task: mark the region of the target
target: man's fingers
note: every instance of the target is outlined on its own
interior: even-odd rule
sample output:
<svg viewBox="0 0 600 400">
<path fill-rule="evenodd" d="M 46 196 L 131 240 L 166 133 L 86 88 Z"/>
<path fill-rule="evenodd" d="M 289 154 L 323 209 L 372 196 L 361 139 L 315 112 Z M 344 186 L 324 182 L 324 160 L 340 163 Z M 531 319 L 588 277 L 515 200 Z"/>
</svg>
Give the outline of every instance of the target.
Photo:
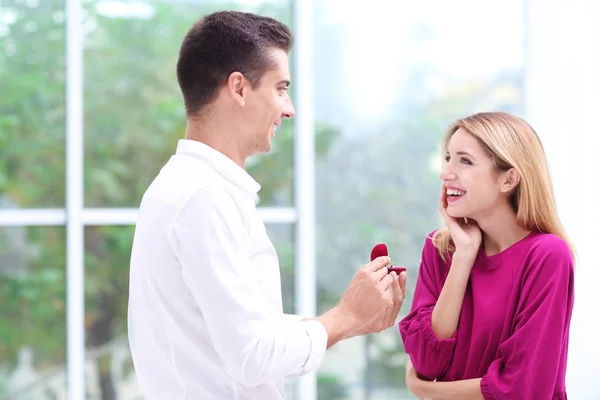
<svg viewBox="0 0 600 400">
<path fill-rule="evenodd" d="M 393 278 L 392 290 L 393 296 L 393 305 L 391 314 L 390 318 L 387 322 L 387 326 L 390 327 L 395 323 L 404 299 L 404 294 L 401 288 L 400 284 L 399 279 L 394 272 L 392 272 Z"/>
<path fill-rule="evenodd" d="M 398 276 L 397 275 L 395 271 L 393 271 L 389 274 L 392 279 L 391 290 L 392 295 L 392 299 L 395 303 L 396 302 L 401 298 L 402 294 Z"/>
<path fill-rule="evenodd" d="M 392 284 L 394 295 L 394 300 L 401 303 L 403 301 L 404 297 L 404 292 L 402 284 L 403 280 L 405 285 L 406 278 L 405 280 L 406 273 L 404 270 L 401 274 L 401 277 L 396 277 L 395 276 L 393 286 Z M 402 275 L 404 275 L 404 278 L 402 278 Z"/>
<path fill-rule="evenodd" d="M 387 269 L 386 268 L 386 273 L 378 283 L 377 285 L 379 286 L 380 290 L 386 291 L 393 283 L 395 279 L 392 278 L 391 274 L 387 273 Z"/>
<path fill-rule="evenodd" d="M 388 272 L 387 268 L 381 268 L 374 271 L 372 271 L 371 270 L 370 275 L 371 273 L 376 282 L 379 282 L 383 280 L 388 273 Z"/>
<path fill-rule="evenodd" d="M 391 263 L 391 261 L 390 257 L 386 256 L 382 256 L 375 259 L 365 266 L 368 271 L 377 271 L 381 269 L 386 266 L 386 265 Z"/>
<path fill-rule="evenodd" d="M 392 282 L 392 288 L 395 294 L 396 293 L 400 290 L 400 285 L 397 273 L 394 271 L 393 271 L 389 274 L 391 278 L 392 276 L 393 281 Z"/>
<path fill-rule="evenodd" d="M 408 272 L 405 271 L 401 272 L 398 280 L 399 280 L 400 289 L 401 289 L 403 297 L 405 296 L 406 283 L 407 277 L 407 273 Z"/>
</svg>

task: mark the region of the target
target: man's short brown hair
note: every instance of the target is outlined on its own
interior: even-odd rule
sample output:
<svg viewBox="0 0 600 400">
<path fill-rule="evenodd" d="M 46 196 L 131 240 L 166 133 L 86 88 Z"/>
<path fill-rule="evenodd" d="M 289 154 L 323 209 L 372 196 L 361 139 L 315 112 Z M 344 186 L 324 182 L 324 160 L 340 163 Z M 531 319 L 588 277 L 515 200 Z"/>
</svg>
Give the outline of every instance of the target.
<svg viewBox="0 0 600 400">
<path fill-rule="evenodd" d="M 177 67 L 177 76 L 188 116 L 196 114 L 206 105 L 213 101 L 221 85 L 225 84 L 230 74 L 237 71 L 242 73 L 254 88 L 258 86 L 264 73 L 275 65 L 268 51 L 272 49 L 282 49 L 288 54 L 293 45 L 293 36 L 287 26 L 275 19 L 244 12 L 230 11 L 220 11 L 203 17 L 195 23 L 186 35 L 181 45 Z"/>
</svg>

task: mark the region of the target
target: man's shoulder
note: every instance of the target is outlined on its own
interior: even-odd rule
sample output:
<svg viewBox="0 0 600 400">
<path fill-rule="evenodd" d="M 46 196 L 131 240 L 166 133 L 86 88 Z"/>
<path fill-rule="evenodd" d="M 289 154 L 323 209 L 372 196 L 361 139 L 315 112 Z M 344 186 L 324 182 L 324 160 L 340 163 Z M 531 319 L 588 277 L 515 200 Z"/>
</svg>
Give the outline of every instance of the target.
<svg viewBox="0 0 600 400">
<path fill-rule="evenodd" d="M 192 160 L 181 159 L 180 157 L 174 156 L 163 166 L 144 194 L 142 199 L 142 203 L 147 200 L 155 200 L 179 208 L 185 205 L 193 196 L 205 196 L 210 198 L 216 191 L 217 193 L 225 187 L 225 183 L 221 176 L 213 169 L 201 162 L 195 162 Z"/>
</svg>

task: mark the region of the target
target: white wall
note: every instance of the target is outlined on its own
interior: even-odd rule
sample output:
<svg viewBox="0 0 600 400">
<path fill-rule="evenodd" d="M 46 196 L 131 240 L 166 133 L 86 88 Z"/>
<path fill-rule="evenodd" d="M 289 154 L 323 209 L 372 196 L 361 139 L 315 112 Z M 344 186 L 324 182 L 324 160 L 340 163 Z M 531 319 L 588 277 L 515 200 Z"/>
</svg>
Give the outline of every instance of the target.
<svg viewBox="0 0 600 400">
<path fill-rule="evenodd" d="M 600 3 L 596 0 L 528 0 L 526 10 L 527 48 L 525 57 L 526 71 L 525 87 L 526 95 L 526 117 L 541 137 L 549 157 L 560 214 L 578 253 L 575 290 L 576 302 L 572 323 L 567 383 L 569 397 L 580 400 L 600 399 L 600 343 L 597 338 L 600 333 L 600 262 L 597 251 L 599 242 L 597 232 L 600 222 L 600 140 L 598 118 L 600 110 Z"/>
</svg>

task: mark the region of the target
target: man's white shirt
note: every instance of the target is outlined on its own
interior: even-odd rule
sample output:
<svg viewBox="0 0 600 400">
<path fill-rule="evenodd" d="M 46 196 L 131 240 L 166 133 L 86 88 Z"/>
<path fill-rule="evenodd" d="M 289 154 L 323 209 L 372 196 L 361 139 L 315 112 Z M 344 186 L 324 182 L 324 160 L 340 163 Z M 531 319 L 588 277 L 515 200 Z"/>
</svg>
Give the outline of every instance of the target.
<svg viewBox="0 0 600 400">
<path fill-rule="evenodd" d="M 321 363 L 326 349 L 327 334 L 323 326 L 315 320 L 302 321 L 302 317 L 283 314 L 279 265 L 276 253 L 256 210 L 255 201 L 260 185 L 243 169 L 223 154 L 200 142 L 181 139 L 176 152 L 161 170 L 144 195 L 141 202 L 131 255 L 128 324 L 129 343 L 138 381 L 146 400 L 246 399 L 277 400 L 284 398 L 284 377 L 314 372 Z"/>
</svg>

